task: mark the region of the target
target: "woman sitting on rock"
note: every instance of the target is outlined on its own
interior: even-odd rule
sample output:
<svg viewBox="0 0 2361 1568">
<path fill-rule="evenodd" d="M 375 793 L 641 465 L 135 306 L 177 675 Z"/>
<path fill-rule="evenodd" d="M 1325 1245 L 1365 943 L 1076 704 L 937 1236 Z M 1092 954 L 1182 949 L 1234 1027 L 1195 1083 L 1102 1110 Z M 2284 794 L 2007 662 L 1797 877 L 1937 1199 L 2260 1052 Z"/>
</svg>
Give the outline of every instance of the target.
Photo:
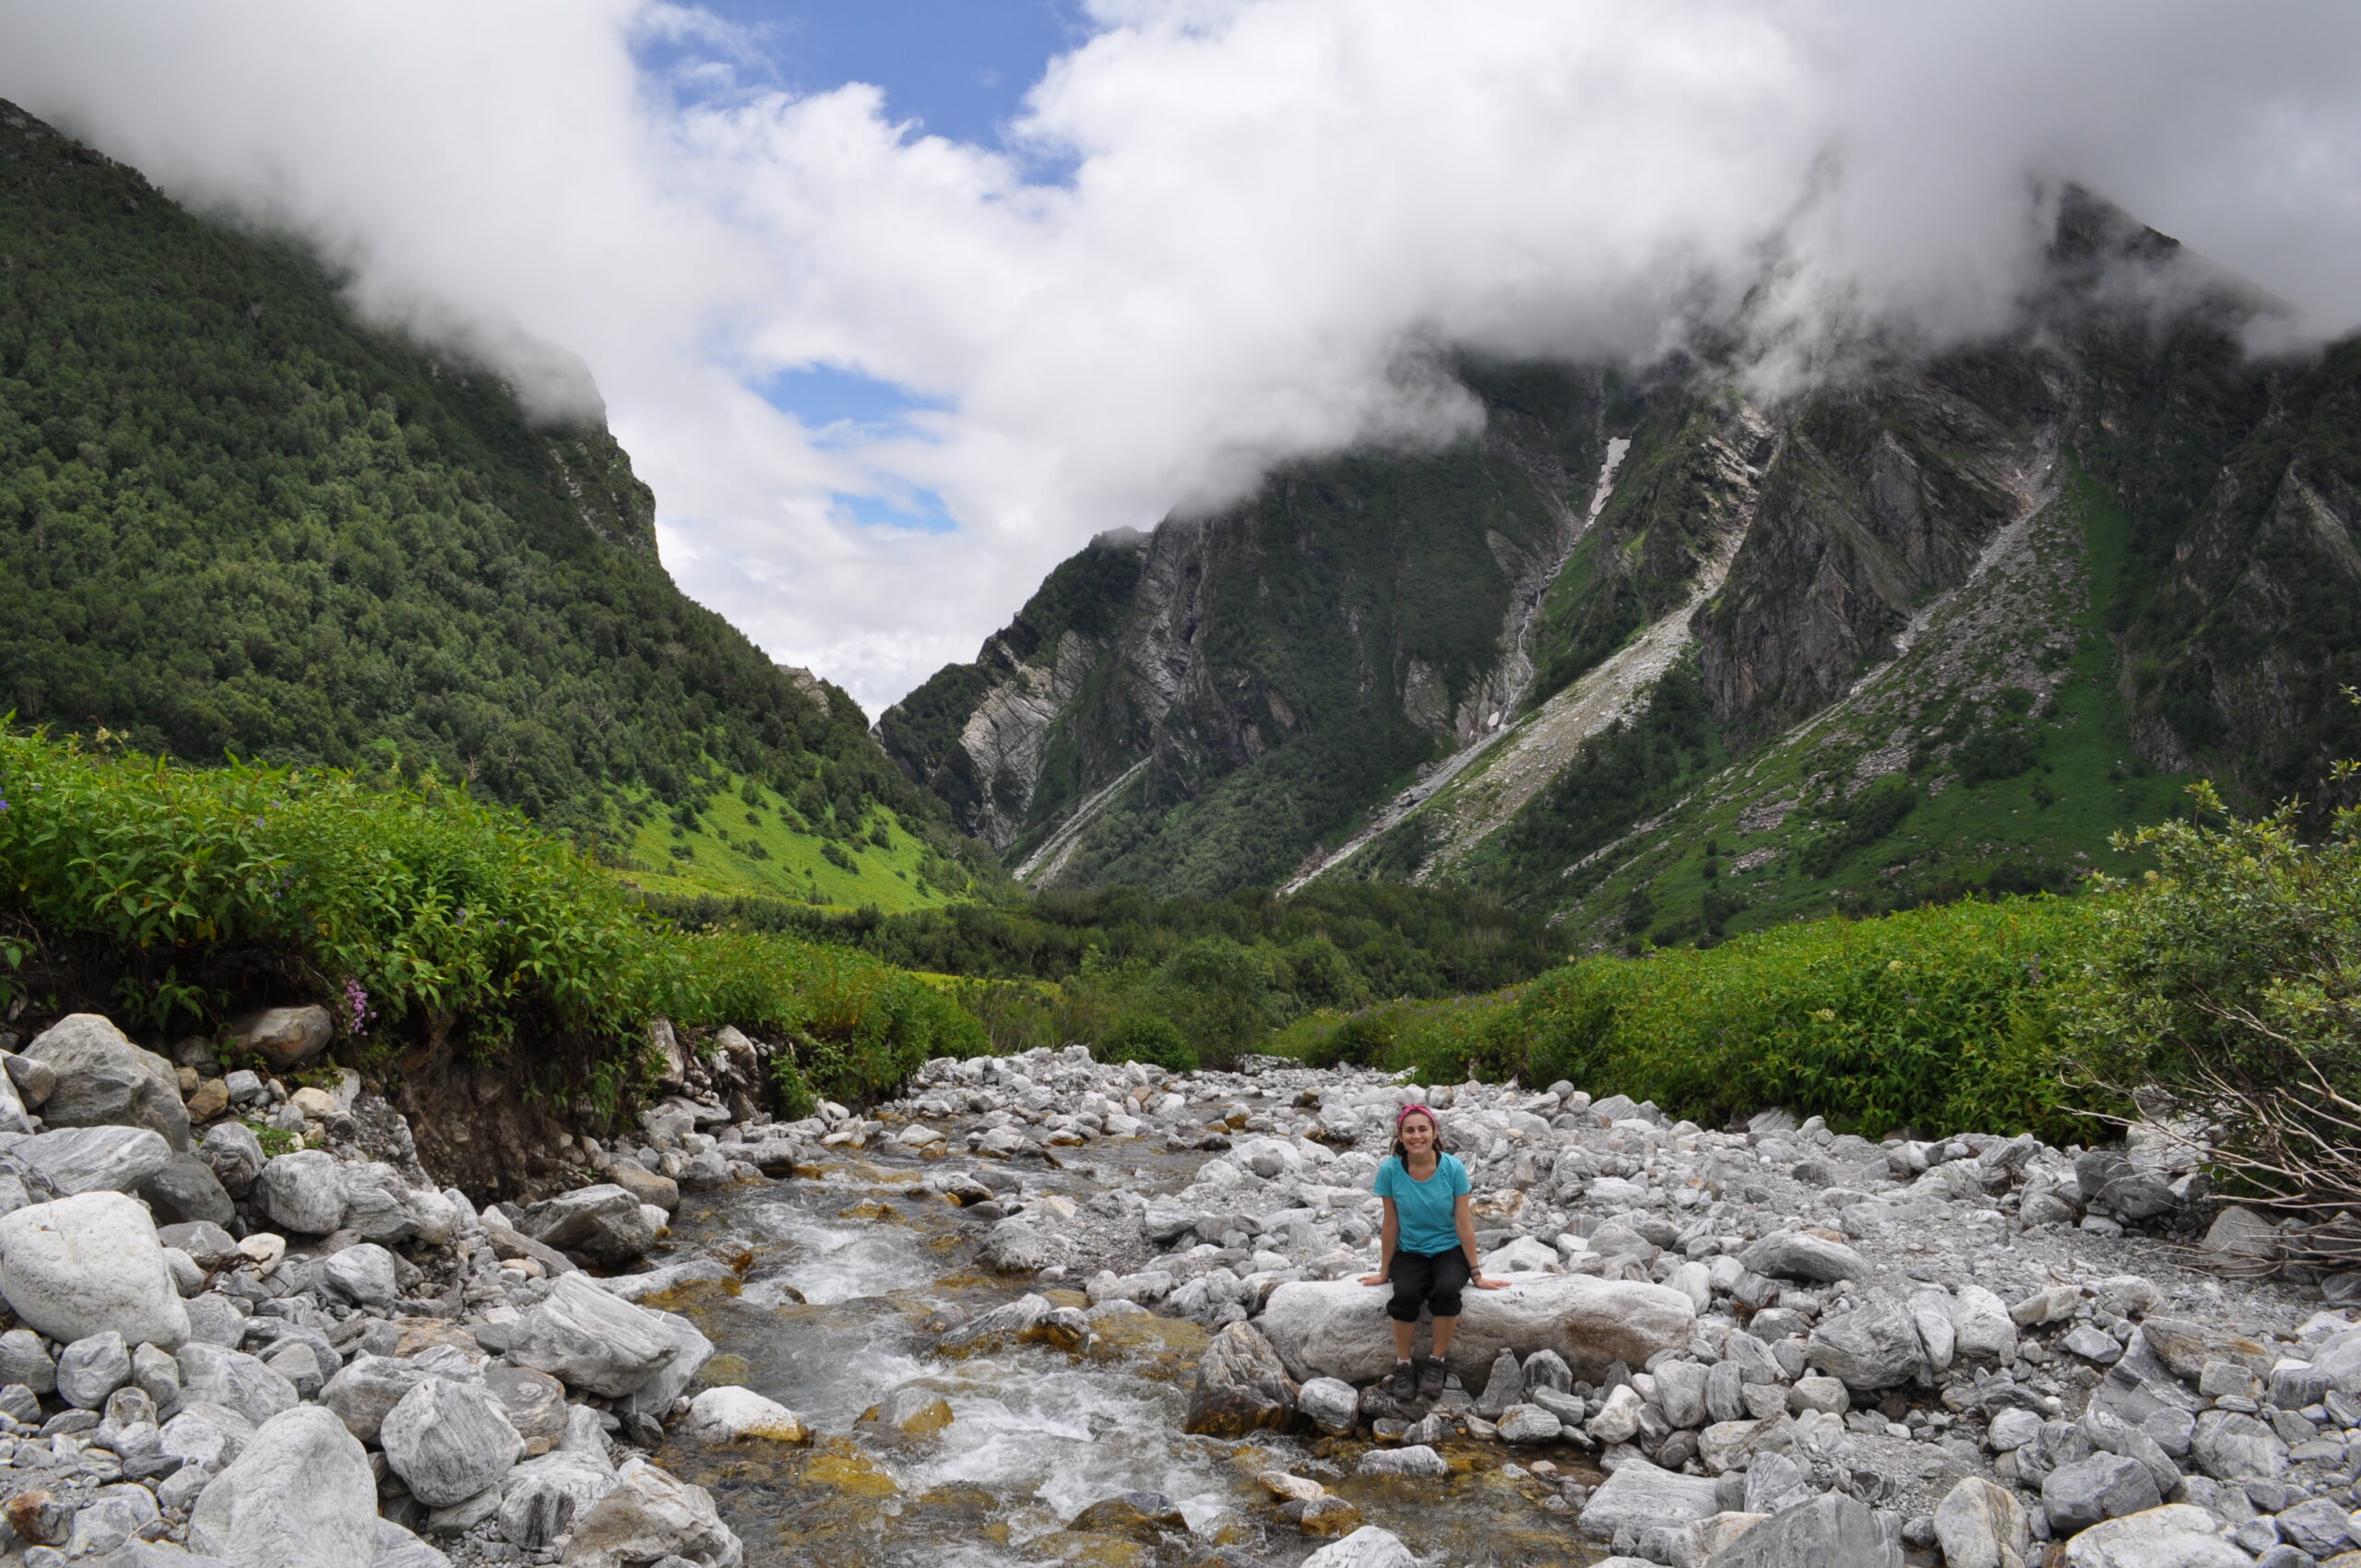
<svg viewBox="0 0 2361 1568">
<path fill-rule="evenodd" d="M 1377 1170 L 1373 1190 L 1384 1201 L 1380 1271 L 1359 1277 L 1364 1287 L 1392 1283 L 1394 1293 L 1387 1308 L 1397 1360 L 1383 1386 L 1395 1399 L 1435 1399 L 1446 1390 L 1446 1358 L 1456 1331 L 1465 1287 L 1499 1289 L 1508 1282 L 1482 1277 L 1468 1204 L 1470 1181 L 1460 1160 L 1442 1149 L 1437 1115 L 1423 1104 L 1412 1104 L 1398 1112 L 1392 1156 Z M 1421 1371 L 1411 1360 L 1415 1329 L 1422 1306 L 1432 1313 L 1432 1350 Z"/>
</svg>

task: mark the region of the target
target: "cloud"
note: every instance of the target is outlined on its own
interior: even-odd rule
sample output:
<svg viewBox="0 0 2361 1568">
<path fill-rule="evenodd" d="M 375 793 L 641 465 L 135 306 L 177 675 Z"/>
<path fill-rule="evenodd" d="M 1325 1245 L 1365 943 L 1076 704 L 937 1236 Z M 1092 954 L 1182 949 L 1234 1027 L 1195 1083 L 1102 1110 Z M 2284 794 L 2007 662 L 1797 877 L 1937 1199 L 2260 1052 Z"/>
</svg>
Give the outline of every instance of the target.
<svg viewBox="0 0 2361 1568">
<path fill-rule="evenodd" d="M 1683 0 L 1097 0 L 1087 42 L 1051 63 L 1000 148 L 927 137 L 873 86 L 780 92 L 763 55 L 769 35 L 678 4 L 121 0 L 105 7 L 0 2 L 0 89 L 198 203 L 299 231 L 350 269 L 365 309 L 498 357 L 550 407 L 580 402 L 580 385 L 513 351 L 521 332 L 578 353 L 661 506 L 665 558 L 683 585 L 774 652 L 845 682 L 874 710 L 1004 620 L 1049 565 L 1096 532 L 1230 499 L 1275 463 L 1357 445 L 1436 442 L 1469 428 L 1475 411 L 1431 371 L 1435 350 L 1645 357 L 1734 303 L 1776 257 L 1781 321 L 1807 338 L 1833 319 L 1897 318 L 1940 335 L 2003 320 L 2031 250 L 2030 181 L 2076 177 L 2302 307 L 2322 331 L 2361 321 L 2361 11 L 2326 5 L 2231 12 L 2196 5 Z M 903 418 L 815 433 L 764 399 L 784 371 L 815 364 L 909 388 Z M 938 498 L 958 529 L 881 526 L 845 497 Z"/>
</svg>

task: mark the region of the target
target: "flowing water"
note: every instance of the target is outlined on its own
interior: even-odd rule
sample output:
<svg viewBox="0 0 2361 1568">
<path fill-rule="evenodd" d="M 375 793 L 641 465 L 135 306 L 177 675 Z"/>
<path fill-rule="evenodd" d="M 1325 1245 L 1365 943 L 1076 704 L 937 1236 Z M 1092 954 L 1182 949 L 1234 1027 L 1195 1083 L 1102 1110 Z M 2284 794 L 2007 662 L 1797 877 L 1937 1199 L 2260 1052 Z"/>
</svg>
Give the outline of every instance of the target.
<svg viewBox="0 0 2361 1568">
<path fill-rule="evenodd" d="M 742 1289 L 687 1292 L 657 1303 L 689 1314 L 718 1347 L 704 1384 L 742 1384 L 794 1409 L 817 1434 L 809 1449 L 758 1443 L 717 1450 L 677 1440 L 658 1458 L 674 1472 L 711 1489 L 754 1564 L 826 1562 L 833 1568 L 990 1568 L 1024 1563 L 1184 1568 L 1228 1546 L 1275 1565 L 1292 1564 L 1323 1544 L 1282 1516 L 1257 1474 L 1275 1467 L 1320 1479 L 1418 1553 L 1450 1563 L 1522 1565 L 1591 1561 L 1597 1553 L 1572 1531 L 1571 1515 L 1541 1508 L 1556 1483 L 1519 1470 L 1497 1444 L 1446 1448 L 1453 1476 L 1420 1481 L 1351 1475 L 1360 1443 L 1263 1434 L 1242 1443 L 1183 1434 L 1188 1389 L 1208 1330 L 1180 1319 L 1133 1313 L 1099 1319 L 1097 1343 L 1081 1354 L 1027 1343 L 959 1358 L 938 1350 L 939 1313 L 979 1313 L 1014 1299 L 1033 1282 L 975 1270 L 971 1255 L 985 1228 L 919 1185 L 929 1167 L 915 1158 L 868 1153 L 789 1182 L 691 1196 L 674 1224 L 679 1256 L 713 1249 L 748 1265 Z M 1085 1154 L 1121 1166 L 1122 1184 L 1145 1194 L 1178 1190 L 1204 1156 L 1122 1143 Z M 1162 1494 L 1188 1526 L 1104 1531 L 1068 1527 L 1088 1503 L 1134 1491 Z M 943 1398 L 953 1420 L 915 1437 L 860 1419 L 893 1391 L 911 1384 Z M 1020 1170 L 1028 1184 L 1086 1201 L 1097 1188 L 1087 1167 Z M 1083 1298 L 1033 1285 L 1066 1305 Z"/>
</svg>

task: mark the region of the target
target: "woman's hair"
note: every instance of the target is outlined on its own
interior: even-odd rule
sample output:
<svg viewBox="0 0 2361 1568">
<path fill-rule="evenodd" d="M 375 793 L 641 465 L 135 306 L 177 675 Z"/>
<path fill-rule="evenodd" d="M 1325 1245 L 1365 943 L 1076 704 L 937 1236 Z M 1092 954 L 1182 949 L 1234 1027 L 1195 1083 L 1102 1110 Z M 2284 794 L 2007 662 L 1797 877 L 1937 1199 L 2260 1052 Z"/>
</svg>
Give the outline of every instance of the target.
<svg viewBox="0 0 2361 1568">
<path fill-rule="evenodd" d="M 1392 1146 L 1392 1155 L 1406 1168 L 1406 1149 L 1399 1134 L 1402 1123 L 1412 1114 L 1423 1115 L 1434 1129 L 1436 1134 L 1433 1148 L 1438 1158 L 1447 1151 L 1443 1140 L 1439 1118 L 1432 1110 L 1422 1104 L 1414 1104 L 1404 1108 L 1396 1116 L 1396 1129 Z"/>
</svg>

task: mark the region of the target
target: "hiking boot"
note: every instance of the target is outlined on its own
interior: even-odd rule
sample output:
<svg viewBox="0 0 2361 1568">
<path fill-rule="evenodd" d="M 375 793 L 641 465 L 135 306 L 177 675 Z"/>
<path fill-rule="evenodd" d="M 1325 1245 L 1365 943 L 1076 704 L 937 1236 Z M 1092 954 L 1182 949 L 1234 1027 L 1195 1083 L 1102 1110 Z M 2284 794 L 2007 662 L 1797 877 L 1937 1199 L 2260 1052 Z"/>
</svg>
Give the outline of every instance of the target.
<svg viewBox="0 0 2361 1568">
<path fill-rule="evenodd" d="M 1427 1358 L 1418 1377 L 1417 1396 L 1421 1400 L 1431 1401 L 1440 1397 L 1446 1390 L 1449 1376 L 1443 1358 L 1430 1356 Z"/>
<path fill-rule="evenodd" d="M 1413 1361 L 1398 1360 L 1382 1385 L 1384 1394 L 1396 1401 L 1407 1401 L 1416 1397 L 1418 1380 Z"/>
</svg>

